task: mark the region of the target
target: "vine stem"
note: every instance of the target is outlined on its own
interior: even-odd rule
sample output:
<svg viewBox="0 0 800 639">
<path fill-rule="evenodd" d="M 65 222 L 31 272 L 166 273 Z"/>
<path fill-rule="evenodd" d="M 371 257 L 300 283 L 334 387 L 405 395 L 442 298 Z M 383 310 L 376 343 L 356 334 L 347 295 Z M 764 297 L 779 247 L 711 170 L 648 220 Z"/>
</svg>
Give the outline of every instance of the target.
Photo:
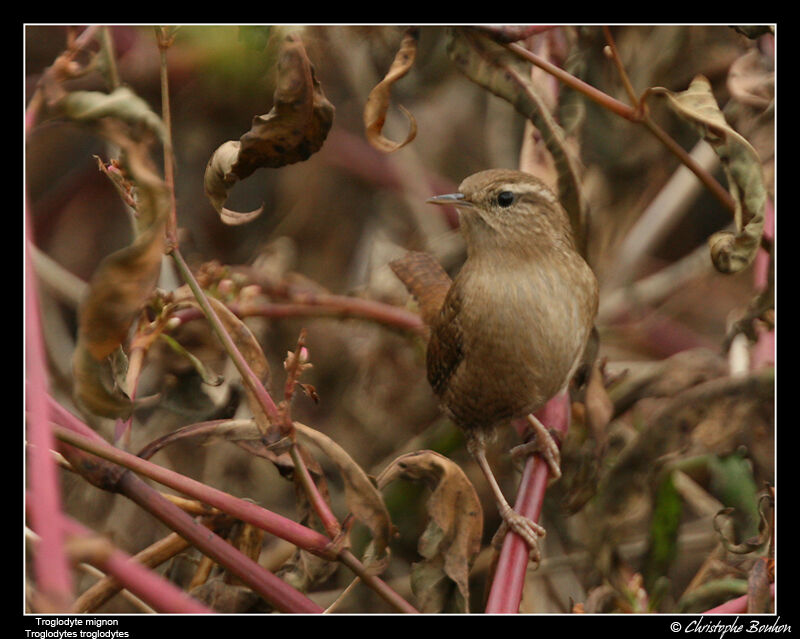
<svg viewBox="0 0 800 639">
<path fill-rule="evenodd" d="M 519 611 L 528 563 L 528 548 L 524 540 L 517 534 L 505 534 L 485 610 L 487 614 L 509 613 L 514 614 Z M 514 510 L 533 521 L 539 520 L 550 476 L 550 470 L 546 462 L 538 455 L 530 455 L 526 461 L 519 485 L 519 491 L 515 501 Z M 546 427 L 558 433 L 557 440 L 563 441 L 569 427 L 570 415 L 569 395 L 563 394 L 552 398 L 536 415 Z"/>
<path fill-rule="evenodd" d="M 628 105 L 612 97 L 516 43 L 511 43 L 503 45 L 518 56 L 549 73 L 565 84 L 612 112 L 634 123 L 642 124 L 652 134 L 689 169 L 693 172 L 730 213 L 735 212 L 735 204 L 731 195 L 676 142 L 648 116 L 644 103 L 650 92 L 646 91 L 640 99 L 636 100 L 637 107 Z M 614 46 L 611 50 L 613 56 L 616 51 Z"/>
<path fill-rule="evenodd" d="M 171 254 L 184 280 L 189 286 L 217 336 L 233 361 L 243 380 L 273 423 L 281 424 L 280 410 L 248 364 L 214 311 L 179 250 L 177 238 L 177 216 L 174 187 L 174 155 L 172 143 L 168 77 L 166 53 L 174 38 L 168 37 L 164 27 L 156 27 L 156 33 L 160 54 L 160 67 L 162 102 L 162 116 L 166 130 L 164 146 L 164 163 L 165 181 L 171 197 L 171 217 L 167 227 L 167 252 Z M 293 437 L 291 437 L 291 455 L 303 485 L 314 508 L 325 528 L 334 540 L 342 530 L 340 524 L 319 492 L 298 450 Z M 347 549 L 339 552 L 339 558 L 392 605 L 402 612 L 417 612 L 414 608 L 390 589 L 381 581 L 367 574 L 362 564 Z"/>
<path fill-rule="evenodd" d="M 237 368 L 243 380 L 273 424 L 283 424 L 284 420 L 276 404 L 261 382 L 252 370 L 228 333 L 184 259 L 177 246 L 172 246 L 171 253 L 184 280 L 188 284 L 210 324 Z M 290 422 L 290 428 L 291 455 L 302 483 L 316 512 L 328 532 L 335 538 L 341 530 L 341 526 L 320 494 L 301 456 L 297 451 Z"/>
<path fill-rule="evenodd" d="M 43 612 L 62 612 L 67 610 L 73 594 L 73 582 L 65 545 L 65 532 L 57 522 L 62 510 L 62 506 L 57 469 L 49 453 L 55 441 L 47 416 L 46 398 L 48 386 L 45 349 L 41 328 L 41 314 L 35 276 L 30 254 L 30 247 L 33 243 L 30 213 L 26 205 L 25 296 L 25 342 L 27 383 L 30 389 L 26 402 L 29 415 L 26 430 L 26 437 L 29 444 L 27 458 L 30 495 L 27 505 L 32 526 L 42 541 L 34 556 L 33 565 L 37 586 L 42 596 L 41 604 Z"/>
<path fill-rule="evenodd" d="M 265 509 L 252 502 L 246 501 L 114 447 L 103 440 L 87 427 L 75 430 L 71 427 L 57 426 L 55 432 L 58 439 L 63 442 L 177 490 L 292 543 L 327 560 L 336 560 L 347 566 L 388 603 L 400 612 L 413 613 L 419 612 L 380 579 L 374 575 L 346 548 L 338 548 L 325 536 L 294 521 Z M 66 411 L 56 404 L 62 420 Z"/>
<path fill-rule="evenodd" d="M 177 246 L 177 217 L 174 180 L 174 171 L 175 161 L 172 140 L 171 115 L 169 93 L 167 58 L 167 52 L 174 39 L 174 35 L 168 36 L 165 27 L 157 26 L 155 30 L 160 56 L 160 73 L 162 108 L 162 120 L 164 124 L 166 133 L 163 145 L 164 157 L 164 170 L 165 180 L 171 199 L 170 215 L 166 232 L 168 245 Z"/>
<path fill-rule="evenodd" d="M 250 367 L 228 333 L 193 274 L 177 246 L 173 246 L 168 249 L 183 279 L 187 283 L 214 331 L 239 372 L 243 381 L 252 392 L 273 423 L 280 423 L 281 417 L 278 409 L 274 401 Z"/>
</svg>

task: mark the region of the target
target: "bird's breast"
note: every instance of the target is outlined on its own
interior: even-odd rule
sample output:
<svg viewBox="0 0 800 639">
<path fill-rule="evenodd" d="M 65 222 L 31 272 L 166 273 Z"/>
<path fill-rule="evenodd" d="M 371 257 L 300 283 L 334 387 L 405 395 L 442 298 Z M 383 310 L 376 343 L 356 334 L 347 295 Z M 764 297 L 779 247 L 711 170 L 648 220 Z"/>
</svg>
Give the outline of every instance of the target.
<svg viewBox="0 0 800 639">
<path fill-rule="evenodd" d="M 593 276 L 575 290 L 575 273 L 566 268 L 554 268 L 552 262 L 546 269 L 535 263 L 513 267 L 506 264 L 499 268 L 466 265 L 453 284 L 459 286 L 461 307 L 456 319 L 461 339 L 462 361 L 450 380 L 448 391 L 443 398 L 453 413 L 454 404 L 469 402 L 467 414 L 492 422 L 534 411 L 563 389 L 583 352 L 593 320 L 592 295 L 596 297 Z"/>
</svg>

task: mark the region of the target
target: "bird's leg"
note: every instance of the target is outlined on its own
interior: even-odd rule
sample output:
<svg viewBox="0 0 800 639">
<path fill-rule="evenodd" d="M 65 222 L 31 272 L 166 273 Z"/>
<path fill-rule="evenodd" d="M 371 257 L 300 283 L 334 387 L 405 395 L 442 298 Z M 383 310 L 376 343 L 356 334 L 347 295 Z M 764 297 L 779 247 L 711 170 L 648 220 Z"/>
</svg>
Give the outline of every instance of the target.
<svg viewBox="0 0 800 639">
<path fill-rule="evenodd" d="M 545 536 L 546 532 L 542 526 L 513 510 L 507 501 L 492 471 L 485 454 L 485 442 L 482 433 L 467 433 L 467 448 L 480 467 L 488 482 L 494 495 L 499 511 L 504 523 L 524 540 L 529 548 L 529 555 L 532 562 L 538 564 L 541 559 L 541 552 L 538 538 Z"/>
<path fill-rule="evenodd" d="M 539 453 L 549 466 L 553 482 L 562 476 L 560 465 L 560 450 L 555 440 L 551 434 L 536 416 L 532 414 L 528 414 L 526 418 L 533 430 L 534 436 L 532 440 L 514 447 L 511 451 L 512 458 L 518 459 L 526 457 L 533 453 Z"/>
</svg>

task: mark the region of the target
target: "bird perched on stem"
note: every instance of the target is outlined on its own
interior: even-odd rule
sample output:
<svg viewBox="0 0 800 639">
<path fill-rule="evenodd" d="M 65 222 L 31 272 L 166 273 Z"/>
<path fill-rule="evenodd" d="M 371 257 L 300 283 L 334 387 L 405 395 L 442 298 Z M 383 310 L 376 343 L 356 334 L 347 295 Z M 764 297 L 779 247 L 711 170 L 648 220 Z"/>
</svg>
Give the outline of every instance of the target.
<svg viewBox="0 0 800 639">
<path fill-rule="evenodd" d="M 432 197 L 428 203 L 457 206 L 468 257 L 449 287 L 443 284 L 441 267 L 433 285 L 427 285 L 409 273 L 409 264 L 422 259 L 419 253 L 391 265 L 419 302 L 430 329 L 427 357 L 427 377 L 445 412 L 465 433 L 468 449 L 488 480 L 504 522 L 528 544 L 532 561 L 540 560 L 539 541 L 545 529 L 513 510 L 503 495 L 485 456 L 486 445 L 497 427 L 516 418 L 527 419 L 536 435 L 527 452 L 533 447 L 547 460 L 554 478 L 560 477 L 560 455 L 557 443 L 533 413 L 566 388 L 582 361 L 592 331 L 598 303 L 598 285 L 592 270 L 577 250 L 568 216 L 553 193 L 539 178 L 519 171 L 494 169 L 477 173 L 463 180 L 457 193 Z"/>
</svg>

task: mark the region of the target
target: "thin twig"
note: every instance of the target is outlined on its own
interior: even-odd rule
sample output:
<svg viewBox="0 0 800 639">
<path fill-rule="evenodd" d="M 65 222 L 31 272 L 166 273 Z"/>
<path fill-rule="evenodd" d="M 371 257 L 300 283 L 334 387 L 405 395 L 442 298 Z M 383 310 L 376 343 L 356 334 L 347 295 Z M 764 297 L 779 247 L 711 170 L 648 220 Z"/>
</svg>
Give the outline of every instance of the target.
<svg viewBox="0 0 800 639">
<path fill-rule="evenodd" d="M 184 280 L 188 284 L 215 333 L 235 365 L 241 376 L 243 381 L 256 398 L 270 419 L 275 423 L 280 423 L 280 414 L 275 403 L 258 378 L 250 367 L 226 330 L 190 269 L 177 246 L 173 246 L 170 252 Z"/>
<path fill-rule="evenodd" d="M 168 245 L 177 246 L 177 217 L 175 193 L 174 172 L 175 160 L 172 139 L 171 117 L 167 60 L 167 51 L 174 40 L 174 36 L 168 36 L 164 27 L 156 26 L 155 30 L 160 56 L 160 74 L 162 105 L 162 120 L 165 126 L 164 153 L 164 168 L 165 182 L 170 194 L 171 205 L 166 234 Z"/>
<path fill-rule="evenodd" d="M 112 37 L 110 27 L 104 26 L 101 32 L 101 42 L 102 48 L 106 61 L 106 65 L 107 79 L 109 87 L 112 91 L 120 86 L 120 80 L 119 73 L 117 68 L 115 51 Z"/>
<path fill-rule="evenodd" d="M 642 124 L 674 155 L 698 177 L 711 192 L 731 213 L 735 212 L 735 204 L 730 194 L 706 171 L 695 162 L 691 156 L 647 115 L 646 109 L 631 107 L 616 99 L 515 43 L 503 45 L 515 54 L 548 72 L 570 87 L 607 109 L 632 122 Z M 647 92 L 636 103 L 643 106 Z"/>
<path fill-rule="evenodd" d="M 624 87 L 632 104 L 635 108 L 639 108 L 639 100 L 630 81 L 618 52 L 614 39 L 608 26 L 604 24 L 603 29 L 606 40 L 608 44 L 608 50 L 617 69 Z"/>
<path fill-rule="evenodd" d="M 26 399 L 26 407 L 29 414 L 26 435 L 30 445 L 28 449 L 28 477 L 32 501 L 29 505 L 31 524 L 42 541 L 34 559 L 33 565 L 37 586 L 43 598 L 51 608 L 42 612 L 63 612 L 72 598 L 73 583 L 69 563 L 66 556 L 64 532 L 57 522 L 62 510 L 57 468 L 49 452 L 54 447 L 54 438 L 47 416 L 47 369 L 44 342 L 41 330 L 41 318 L 36 284 L 30 251 L 25 249 L 25 272 L 26 276 L 25 299 L 26 308 L 25 319 L 26 327 L 25 342 L 28 395 Z M 32 246 L 30 213 L 26 206 L 26 226 L 27 236 L 26 247 Z"/>
<path fill-rule="evenodd" d="M 69 419 L 71 415 L 53 401 L 51 406 L 58 407 L 57 417 L 68 420 L 77 430 L 57 425 L 55 432 L 58 439 L 68 444 L 140 474 L 215 507 L 231 515 L 288 541 L 324 559 L 337 560 L 346 565 L 385 600 L 400 612 L 414 613 L 418 611 L 390 588 L 387 584 L 374 575 L 347 549 L 337 547 L 325 536 L 296 522 L 265 509 L 252 502 L 239 499 L 222 491 L 113 447 L 89 429 Z M 86 431 L 86 435 L 78 434 Z"/>
</svg>

